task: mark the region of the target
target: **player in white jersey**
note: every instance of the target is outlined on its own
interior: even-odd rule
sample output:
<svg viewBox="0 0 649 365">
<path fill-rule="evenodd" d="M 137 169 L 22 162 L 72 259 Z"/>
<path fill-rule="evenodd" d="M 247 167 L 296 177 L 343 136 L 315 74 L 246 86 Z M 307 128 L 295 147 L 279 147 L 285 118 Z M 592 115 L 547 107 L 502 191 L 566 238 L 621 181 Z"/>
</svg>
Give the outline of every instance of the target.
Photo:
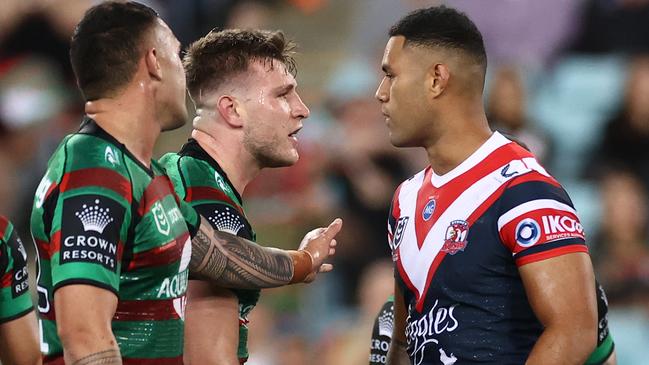
<svg viewBox="0 0 649 365">
<path fill-rule="evenodd" d="M 395 193 L 389 221 L 390 242 L 396 269 L 394 330 L 387 364 L 462 364 L 483 363 L 506 364 L 583 364 L 595 347 L 597 340 L 597 311 L 594 276 L 583 229 L 568 195 L 527 150 L 489 129 L 483 106 L 483 91 L 486 66 L 486 54 L 480 32 L 464 14 L 443 6 L 418 10 L 405 17 L 392 27 L 382 62 L 385 75 L 376 93 L 386 119 L 392 144 L 398 147 L 424 147 L 431 165 L 403 183 Z"/>
</svg>

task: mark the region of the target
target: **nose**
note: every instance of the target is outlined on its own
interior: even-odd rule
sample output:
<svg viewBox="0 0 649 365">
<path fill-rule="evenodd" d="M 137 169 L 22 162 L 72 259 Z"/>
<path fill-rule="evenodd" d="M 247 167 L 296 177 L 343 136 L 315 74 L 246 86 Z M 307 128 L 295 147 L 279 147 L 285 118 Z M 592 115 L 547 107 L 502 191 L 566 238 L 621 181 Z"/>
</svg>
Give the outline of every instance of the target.
<svg viewBox="0 0 649 365">
<path fill-rule="evenodd" d="M 386 86 L 386 78 L 384 77 L 381 81 L 375 93 L 375 98 L 381 102 L 386 103 L 389 99 L 388 93 L 388 89 Z"/>
<path fill-rule="evenodd" d="M 297 97 L 296 104 L 293 108 L 293 115 L 295 118 L 299 118 L 304 119 L 308 118 L 310 114 L 310 110 L 309 109 L 304 103 L 298 94 Z"/>
</svg>

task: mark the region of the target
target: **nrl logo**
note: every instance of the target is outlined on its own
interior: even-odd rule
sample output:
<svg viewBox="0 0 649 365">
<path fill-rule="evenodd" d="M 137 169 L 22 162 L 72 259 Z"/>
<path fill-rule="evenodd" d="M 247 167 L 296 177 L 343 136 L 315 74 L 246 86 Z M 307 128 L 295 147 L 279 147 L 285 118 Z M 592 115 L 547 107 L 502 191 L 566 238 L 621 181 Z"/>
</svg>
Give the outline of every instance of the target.
<svg viewBox="0 0 649 365">
<path fill-rule="evenodd" d="M 156 201 L 158 202 L 154 203 L 151 209 L 152 214 L 153 214 L 156 226 L 159 232 L 164 235 L 168 235 L 170 232 L 170 225 L 169 220 L 165 211 L 160 201 Z"/>
<path fill-rule="evenodd" d="M 400 217 L 397 222 L 394 234 L 394 236 L 390 245 L 393 252 L 398 248 L 403 239 L 405 228 L 406 227 L 409 220 L 409 217 L 405 216 L 407 217 Z"/>
</svg>

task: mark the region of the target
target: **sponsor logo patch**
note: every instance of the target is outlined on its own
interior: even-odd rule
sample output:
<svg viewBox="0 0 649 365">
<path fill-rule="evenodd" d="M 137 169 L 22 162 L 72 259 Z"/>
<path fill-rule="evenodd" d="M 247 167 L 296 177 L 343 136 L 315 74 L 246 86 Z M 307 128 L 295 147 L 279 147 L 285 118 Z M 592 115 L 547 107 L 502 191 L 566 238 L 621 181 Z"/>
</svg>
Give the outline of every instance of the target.
<svg viewBox="0 0 649 365">
<path fill-rule="evenodd" d="M 243 227 L 244 229 L 244 225 L 240 218 L 239 213 L 228 207 L 221 208 L 213 210 L 213 215 L 209 216 L 208 220 L 212 223 L 213 226 L 220 231 L 230 233 L 236 236 Z"/>
<path fill-rule="evenodd" d="M 125 209 L 115 201 L 99 196 L 83 195 L 66 199 L 63 211 L 64 220 L 61 233 L 60 263 L 83 262 L 99 264 L 115 273 L 117 266 L 117 251 L 120 234 L 120 227 L 119 220 L 123 217 Z"/>
<path fill-rule="evenodd" d="M 467 221 L 462 220 L 453 220 L 450 224 L 446 231 L 445 238 L 445 242 L 440 250 L 451 255 L 454 255 L 460 251 L 464 251 L 468 243 L 467 239 L 468 237 L 469 226 Z"/>
<path fill-rule="evenodd" d="M 425 363 L 433 363 L 433 357 L 435 352 L 426 350 L 430 348 L 436 348 L 439 355 L 439 361 L 445 365 L 452 365 L 457 361 L 457 357 L 451 352 L 444 349 L 438 341 L 440 335 L 456 331 L 460 324 L 454 312 L 460 304 L 454 304 L 448 307 L 440 306 L 438 300 L 435 301 L 428 313 L 424 313 L 418 318 L 413 318 L 410 314 L 408 318 L 405 332 L 408 345 L 408 349 L 412 363 L 418 365 Z"/>
<path fill-rule="evenodd" d="M 422 211 L 422 217 L 424 221 L 428 221 L 432 216 L 435 210 L 436 204 L 436 203 L 435 199 L 430 199 L 427 203 Z"/>
<path fill-rule="evenodd" d="M 27 292 L 29 288 L 27 262 L 27 254 L 24 245 L 14 230 L 9 240 L 9 244 L 11 247 L 13 262 L 13 272 L 11 290 L 12 298 L 15 298 Z"/>
<path fill-rule="evenodd" d="M 579 237 L 584 238 L 584 231 L 583 227 L 577 219 L 564 215 L 544 215 L 541 220 L 542 220 L 544 232 L 546 236 L 547 241 L 565 238 Z"/>
<path fill-rule="evenodd" d="M 519 222 L 516 228 L 516 240 L 517 244 L 523 247 L 530 247 L 537 243 L 541 236 L 541 229 L 537 221 L 531 218 L 526 218 Z"/>
<path fill-rule="evenodd" d="M 111 146 L 107 146 L 105 150 L 105 160 L 109 163 L 114 166 L 119 165 L 119 159 L 117 158 L 117 154 L 114 149 L 111 148 Z"/>
</svg>

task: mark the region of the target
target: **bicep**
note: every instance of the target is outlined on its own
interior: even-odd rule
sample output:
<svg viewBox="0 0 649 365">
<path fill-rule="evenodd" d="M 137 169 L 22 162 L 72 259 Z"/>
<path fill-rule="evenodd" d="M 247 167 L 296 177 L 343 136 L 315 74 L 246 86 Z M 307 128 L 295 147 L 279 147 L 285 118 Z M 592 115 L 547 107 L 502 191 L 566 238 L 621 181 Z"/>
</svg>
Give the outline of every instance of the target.
<svg viewBox="0 0 649 365">
<path fill-rule="evenodd" d="M 595 285 L 593 270 L 589 255 L 585 253 L 572 253 L 527 264 L 518 268 L 523 282 L 530 305 L 540 322 L 546 327 L 553 325 L 581 324 L 590 322 L 597 323 L 597 304 L 593 289 Z"/>
<path fill-rule="evenodd" d="M 64 347 L 68 351 L 83 353 L 91 353 L 116 346 L 115 340 L 112 333 L 111 322 L 117 308 L 118 298 L 113 292 L 95 286 L 78 284 L 64 286 L 55 291 L 54 295 L 55 301 L 55 312 L 58 332 Z"/>
<path fill-rule="evenodd" d="M 3 364 L 41 364 L 41 358 L 37 328 L 37 321 L 35 313 L 33 311 L 25 315 L 16 319 L 0 324 L 0 357 Z"/>
</svg>

